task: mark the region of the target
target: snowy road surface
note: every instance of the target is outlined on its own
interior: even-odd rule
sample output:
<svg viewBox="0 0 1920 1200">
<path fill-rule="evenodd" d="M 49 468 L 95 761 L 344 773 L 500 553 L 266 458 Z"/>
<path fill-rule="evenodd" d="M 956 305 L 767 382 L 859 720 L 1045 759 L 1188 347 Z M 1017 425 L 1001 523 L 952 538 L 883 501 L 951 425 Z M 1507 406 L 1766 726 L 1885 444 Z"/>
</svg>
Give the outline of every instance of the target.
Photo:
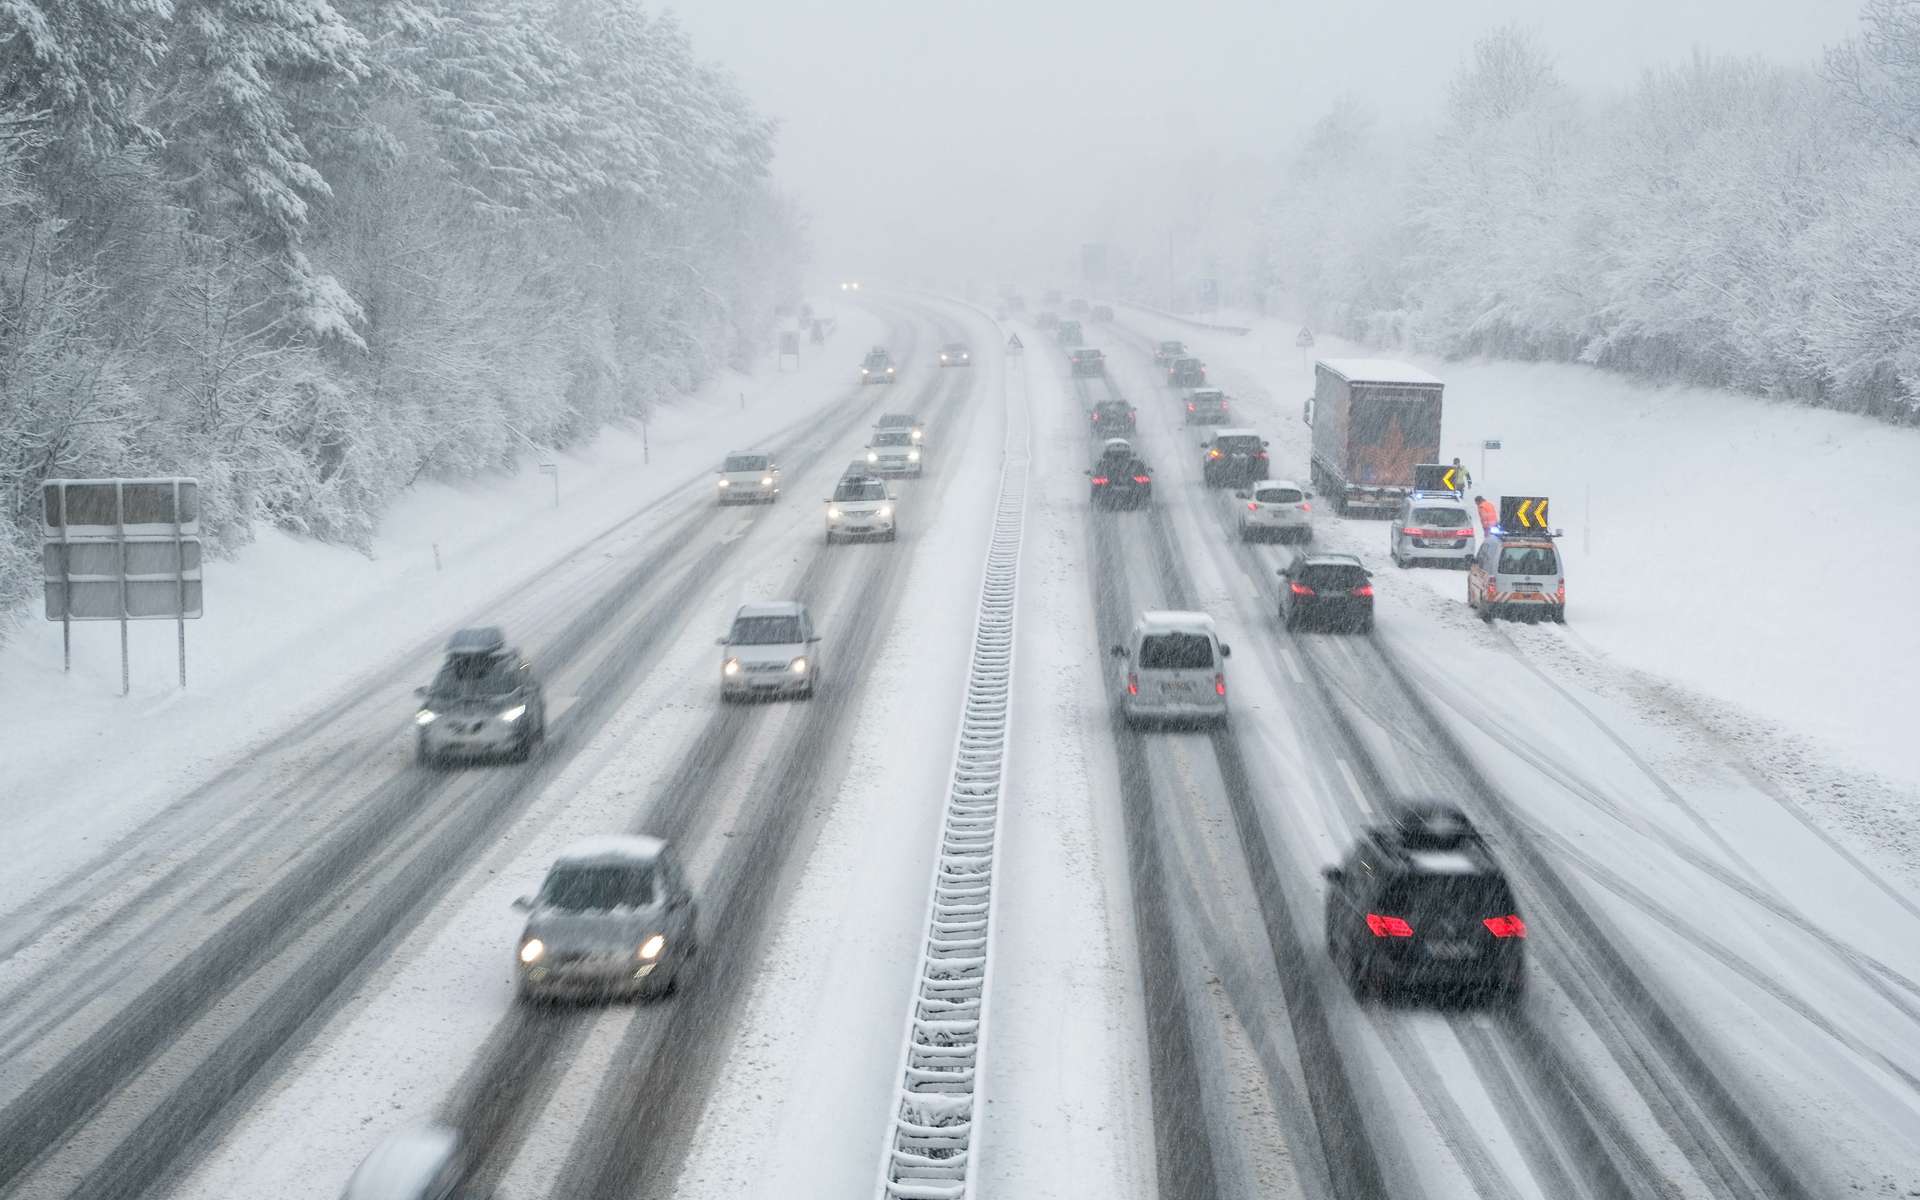
<svg viewBox="0 0 1920 1200">
<path fill-rule="evenodd" d="M 1106 378 L 1074 379 L 1050 337 L 953 301 L 872 293 L 824 353 L 740 412 L 724 394 L 681 430 L 679 473 L 638 489 L 621 471 L 598 474 L 575 499 L 605 518 L 589 530 L 523 521 L 464 550 L 457 580 L 363 579 L 371 597 L 430 596 L 332 648 L 291 700 L 270 661 L 240 662 L 208 685 L 261 700 L 138 789 L 123 762 L 90 762 L 83 703 L 52 703 L 34 718 L 41 744 L 8 811 L 29 867 L 0 903 L 0 1196 L 329 1198 L 384 1133 L 432 1119 L 465 1131 L 473 1196 L 872 1196 L 977 599 L 1012 396 L 1025 406 L 1032 447 L 986 1061 L 971 1182 L 987 1197 L 1816 1197 L 1920 1190 L 1920 926 L 1910 878 L 1806 793 L 1818 770 L 1784 778 L 1599 635 L 1548 627 L 1483 628 L 1458 601 L 1459 575 L 1393 571 L 1378 524 L 1315 513 L 1318 545 L 1360 553 L 1376 573 L 1380 625 L 1374 638 L 1287 632 L 1274 620 L 1274 574 L 1292 550 L 1239 542 L 1231 493 L 1203 486 L 1197 444 L 1149 361 L 1149 338 L 1189 336 L 1272 446 L 1276 477 L 1305 470 L 1303 361 L 1141 313 L 1089 331 L 1108 356 Z M 1529 916 L 1530 988 L 1513 1007 L 1436 1008 L 1356 999 L 1326 956 L 1321 875 L 1392 796 L 1447 797 L 1487 829 Z M 512 998 L 513 898 L 530 891 L 559 848 L 585 834 L 631 829 L 680 846 L 700 900 L 702 953 L 679 994 L 649 1004 L 528 1007 Z M 531 763 L 430 771 L 411 763 L 407 705 L 449 625 L 505 623 L 541 667 L 553 705 L 553 741 Z M 1230 645 L 1231 724 L 1215 732 L 1133 731 L 1117 719 L 1108 645 L 1155 606 L 1206 610 Z M 799 597 L 821 625 L 826 675 L 813 701 L 723 707 L 712 640 L 745 598 Z M 926 418 L 929 472 L 901 484 L 898 542 L 824 546 L 820 503 L 883 410 Z M 1155 470 L 1156 503 L 1136 513 L 1088 511 L 1089 405 L 1115 395 L 1138 405 L 1136 443 Z M 785 468 L 783 498 L 765 509 L 716 509 L 705 471 L 734 442 L 774 449 Z M 143 712 L 152 746 L 189 740 L 218 716 L 199 699 Z M 904 363 L 898 384 L 868 389 L 846 381 L 868 330 Z M 957 338 L 974 346 L 972 368 L 940 370 L 931 350 Z M 316 606 L 302 655 L 354 608 Z M 67 822 L 95 788 L 122 801 Z M 1596 583 L 1596 614 L 1632 603 Z"/>
</svg>

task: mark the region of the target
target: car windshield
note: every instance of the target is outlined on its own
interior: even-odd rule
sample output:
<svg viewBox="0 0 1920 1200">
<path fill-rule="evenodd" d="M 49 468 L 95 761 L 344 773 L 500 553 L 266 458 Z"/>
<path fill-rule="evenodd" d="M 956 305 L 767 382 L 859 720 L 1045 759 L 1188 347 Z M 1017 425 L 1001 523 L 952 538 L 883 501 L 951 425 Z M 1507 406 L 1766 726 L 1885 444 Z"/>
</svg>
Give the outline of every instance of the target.
<svg viewBox="0 0 1920 1200">
<path fill-rule="evenodd" d="M 1310 564 L 1302 567 L 1296 578 L 1318 591 L 1337 591 L 1358 588 L 1367 584 L 1368 578 L 1363 568 L 1356 565 L 1332 564 Z"/>
<path fill-rule="evenodd" d="M 446 660 L 431 685 L 430 692 L 438 696 L 473 696 L 498 695 L 513 691 L 518 685 L 517 661 L 506 655 L 454 655 Z"/>
<path fill-rule="evenodd" d="M 1498 569 L 1502 574 L 1543 575 L 1554 574 L 1557 570 L 1557 555 L 1551 547 L 1503 547 Z"/>
<path fill-rule="evenodd" d="M 582 912 L 644 907 L 654 902 L 654 870 L 652 863 L 619 863 L 567 865 L 555 867 L 546 878 L 539 898 L 543 905 L 570 911 Z"/>
<path fill-rule="evenodd" d="M 837 485 L 833 498 L 837 501 L 851 501 L 882 500 L 886 498 L 885 485 L 877 480 L 843 480 Z"/>
<path fill-rule="evenodd" d="M 1509 890 L 1498 877 L 1482 873 L 1446 875 L 1422 875 L 1403 880 L 1384 890 L 1379 902 L 1387 914 L 1405 918 L 1417 932 L 1422 932 L 1422 918 L 1429 921 L 1449 918 L 1476 923 L 1487 917 L 1513 914 L 1517 910 Z"/>
<path fill-rule="evenodd" d="M 1423 507 L 1414 509 L 1411 516 L 1411 524 L 1422 527 L 1457 529 L 1470 527 L 1471 523 L 1464 509 L 1441 507 Z"/>
<path fill-rule="evenodd" d="M 1147 635 L 1141 642 L 1138 667 L 1143 670 L 1179 670 L 1183 669 L 1204 670 L 1214 666 L 1214 652 L 1211 638 L 1203 634 L 1182 632 Z"/>
<path fill-rule="evenodd" d="M 966 348 L 965 344 L 953 343 L 945 347 L 946 351 L 952 353 L 966 353 Z"/>
<path fill-rule="evenodd" d="M 770 462 L 766 455 L 731 455 L 724 460 L 723 470 L 727 472 L 745 472 L 764 471 Z"/>
<path fill-rule="evenodd" d="M 1262 503 L 1275 504 L 1292 504 L 1301 502 L 1304 498 L 1300 490 L 1289 488 L 1269 488 L 1258 490 L 1255 494 L 1256 499 Z"/>
<path fill-rule="evenodd" d="M 733 644 L 756 645 L 799 643 L 802 639 L 798 616 L 747 616 L 736 618 L 729 635 L 729 642 Z"/>
<path fill-rule="evenodd" d="M 1245 436 L 1247 437 L 1225 437 L 1216 439 L 1214 446 L 1224 453 L 1243 454 L 1256 452 L 1261 449 L 1261 440 L 1257 437 Z"/>
<path fill-rule="evenodd" d="M 911 439 L 910 432 L 904 431 L 881 431 L 874 434 L 870 444 L 879 447 L 911 445 Z"/>
</svg>

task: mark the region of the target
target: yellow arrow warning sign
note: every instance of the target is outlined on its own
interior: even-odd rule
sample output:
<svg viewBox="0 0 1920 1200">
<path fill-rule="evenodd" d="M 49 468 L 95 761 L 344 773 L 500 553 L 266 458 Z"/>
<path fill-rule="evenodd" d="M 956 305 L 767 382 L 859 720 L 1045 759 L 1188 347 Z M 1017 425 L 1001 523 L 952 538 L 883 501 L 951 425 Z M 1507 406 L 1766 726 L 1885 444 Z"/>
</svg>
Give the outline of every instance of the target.
<svg viewBox="0 0 1920 1200">
<path fill-rule="evenodd" d="M 1457 472 L 1455 468 L 1448 467 L 1442 477 L 1443 490 L 1457 491 L 1461 489 L 1456 480 Z"/>
<path fill-rule="evenodd" d="M 1545 532 L 1549 526 L 1549 499 L 1545 497 L 1518 497 L 1502 496 L 1500 504 L 1500 527 L 1508 531 Z"/>
</svg>

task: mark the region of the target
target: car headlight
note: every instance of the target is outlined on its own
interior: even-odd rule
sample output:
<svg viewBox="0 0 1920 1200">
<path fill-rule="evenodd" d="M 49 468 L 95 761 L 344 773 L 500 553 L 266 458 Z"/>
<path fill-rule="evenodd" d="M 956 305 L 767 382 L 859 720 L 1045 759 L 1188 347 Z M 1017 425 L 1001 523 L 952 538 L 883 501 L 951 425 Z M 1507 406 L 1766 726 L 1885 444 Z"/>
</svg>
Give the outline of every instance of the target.
<svg viewBox="0 0 1920 1200">
<path fill-rule="evenodd" d="M 948 354 L 942 353 L 940 357 L 942 362 L 948 361 Z"/>
<path fill-rule="evenodd" d="M 431 723 L 437 719 L 438 714 L 429 709 L 422 709 L 417 712 L 415 720 L 418 725 L 424 726 Z"/>
<path fill-rule="evenodd" d="M 893 509 L 891 505 L 882 505 L 878 510 L 878 515 L 884 519 L 890 519 L 893 514 Z"/>
<path fill-rule="evenodd" d="M 522 717 L 527 712 L 527 705 L 521 704 L 506 709 L 499 714 L 499 720 L 508 723 L 513 723 Z"/>
<path fill-rule="evenodd" d="M 870 463 L 877 463 L 879 457 L 876 451 L 868 451 L 867 460 Z"/>
<path fill-rule="evenodd" d="M 921 455 L 919 449 L 913 449 L 909 451 L 908 457 L 909 461 L 914 462 L 920 461 Z"/>
<path fill-rule="evenodd" d="M 722 488 L 726 488 L 730 486 L 730 481 L 724 478 L 723 478 L 718 481 L 718 486 Z"/>
<path fill-rule="evenodd" d="M 522 963 L 530 965 L 538 961 L 544 956 L 546 947 L 541 939 L 531 938 L 523 943 L 519 951 L 519 958 Z"/>
<path fill-rule="evenodd" d="M 891 366 L 885 369 L 889 375 L 894 374 L 895 368 Z"/>
<path fill-rule="evenodd" d="M 649 937 L 639 945 L 637 955 L 639 959 L 651 961 L 658 958 L 664 950 L 665 944 L 664 935 L 656 934 Z"/>
<path fill-rule="evenodd" d="M 923 431 L 916 429 L 911 432 L 911 439 L 915 442 L 920 442 L 923 438 Z"/>
<path fill-rule="evenodd" d="M 766 487 L 772 486 L 773 480 L 771 476 L 763 476 L 760 482 L 761 486 Z"/>
<path fill-rule="evenodd" d="M 728 658 L 723 665 L 723 674 L 730 676 L 739 674 L 741 670 L 741 666 L 740 661 L 736 658 Z"/>
<path fill-rule="evenodd" d="M 830 506 L 826 513 L 829 520 L 836 521 L 840 520 L 843 514 L 841 510 L 836 507 Z"/>
<path fill-rule="evenodd" d="M 809 663 L 807 658 L 803 656 L 794 659 L 790 662 L 789 669 L 792 673 L 803 674 L 808 670 Z"/>
<path fill-rule="evenodd" d="M 865 367 L 861 367 L 861 374 L 865 375 L 870 373 L 869 369 Z"/>
</svg>

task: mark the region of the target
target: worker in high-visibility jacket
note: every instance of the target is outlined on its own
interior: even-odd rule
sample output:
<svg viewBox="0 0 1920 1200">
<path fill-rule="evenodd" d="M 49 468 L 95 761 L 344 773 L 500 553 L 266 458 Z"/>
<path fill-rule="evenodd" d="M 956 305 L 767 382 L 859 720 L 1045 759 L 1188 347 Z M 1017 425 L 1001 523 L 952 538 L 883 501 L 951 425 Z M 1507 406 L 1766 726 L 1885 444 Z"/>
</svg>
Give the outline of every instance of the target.
<svg viewBox="0 0 1920 1200">
<path fill-rule="evenodd" d="M 1498 517 L 1497 509 L 1493 502 L 1481 495 L 1476 495 L 1475 499 L 1483 534 L 1494 527 L 1497 523 Z"/>
</svg>

